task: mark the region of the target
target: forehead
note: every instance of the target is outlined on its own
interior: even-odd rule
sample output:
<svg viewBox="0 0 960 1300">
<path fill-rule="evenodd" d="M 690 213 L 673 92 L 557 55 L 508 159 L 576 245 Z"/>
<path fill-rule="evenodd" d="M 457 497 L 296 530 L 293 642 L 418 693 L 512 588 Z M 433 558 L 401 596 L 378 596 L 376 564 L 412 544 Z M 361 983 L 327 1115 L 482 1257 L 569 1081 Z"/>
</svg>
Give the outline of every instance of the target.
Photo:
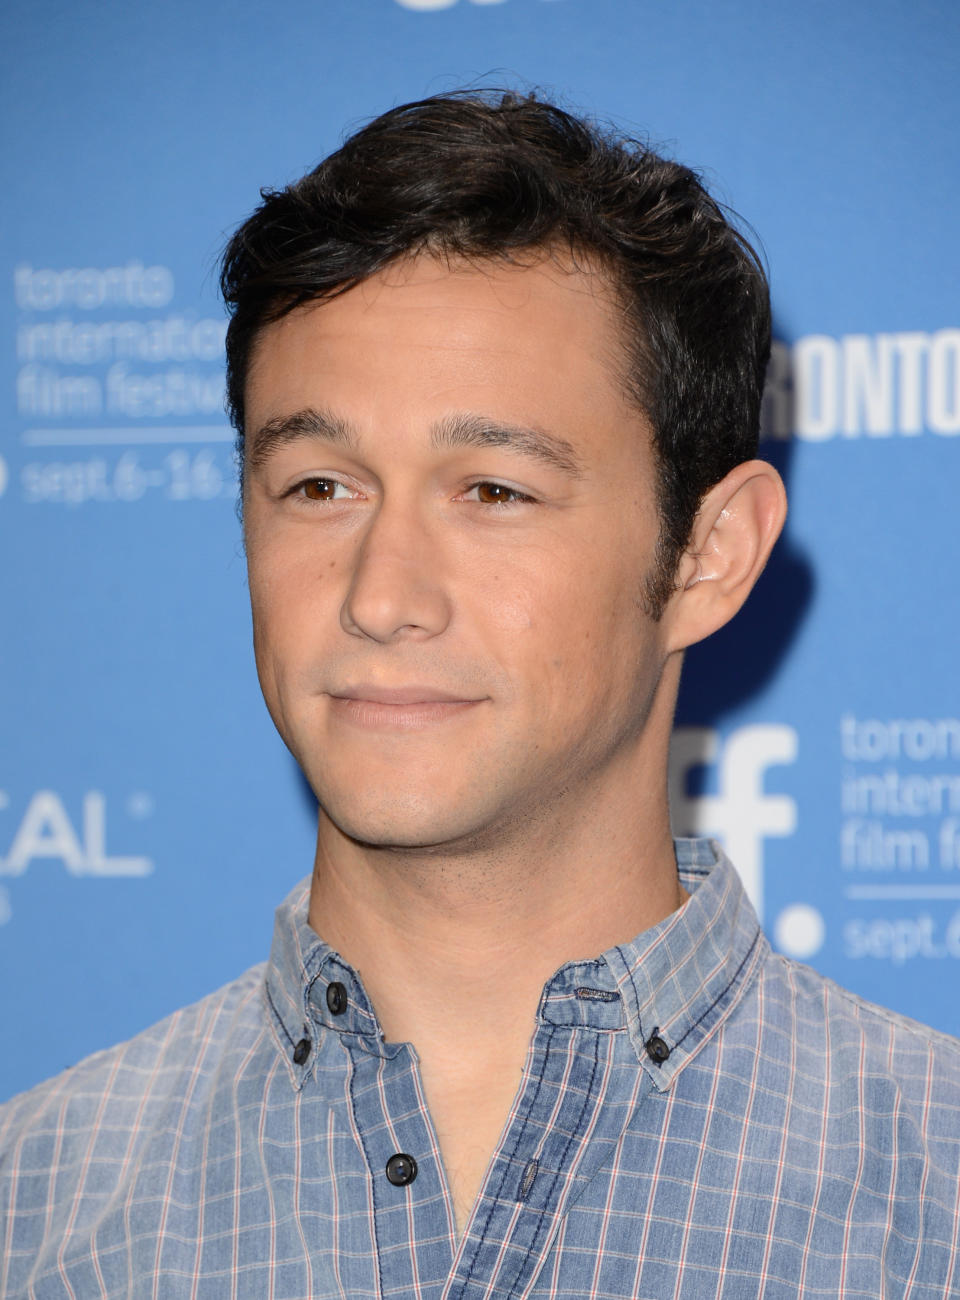
<svg viewBox="0 0 960 1300">
<path fill-rule="evenodd" d="M 345 400 L 361 408 L 418 405 L 469 407 L 478 401 L 487 410 L 491 398 L 526 407 L 526 420 L 535 420 L 548 408 L 624 407 L 622 317 L 607 275 L 589 266 L 575 267 L 558 256 L 542 256 L 519 263 L 475 262 L 421 255 L 399 260 L 335 298 L 301 306 L 263 329 L 254 347 L 246 385 L 247 429 L 319 399 L 327 406 Z"/>
</svg>

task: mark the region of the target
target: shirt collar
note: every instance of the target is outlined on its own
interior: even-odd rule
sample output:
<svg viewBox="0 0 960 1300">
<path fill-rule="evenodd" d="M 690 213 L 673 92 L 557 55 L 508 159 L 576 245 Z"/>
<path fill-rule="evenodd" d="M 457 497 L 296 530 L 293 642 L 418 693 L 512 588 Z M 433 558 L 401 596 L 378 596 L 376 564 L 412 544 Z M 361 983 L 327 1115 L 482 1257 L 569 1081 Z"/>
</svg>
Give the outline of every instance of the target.
<svg viewBox="0 0 960 1300">
<path fill-rule="evenodd" d="M 691 895 L 684 906 L 628 943 L 616 946 L 592 961 L 566 963 L 544 986 L 537 1017 L 543 1023 L 627 1031 L 640 1063 L 657 1088 L 665 1089 L 736 1002 L 768 950 L 753 908 L 730 861 L 712 839 L 678 839 L 675 846 L 680 881 Z M 264 986 L 269 1021 L 296 1088 L 310 1075 L 319 1041 L 328 1033 L 358 1035 L 371 1053 L 393 1056 L 401 1046 L 386 1042 L 358 974 L 312 930 L 307 920 L 310 878 L 301 882 L 277 909 L 272 949 Z"/>
<path fill-rule="evenodd" d="M 769 946 L 734 866 L 715 841 L 706 839 L 679 839 L 675 843 L 680 881 L 691 895 L 685 905 L 629 943 L 604 953 L 624 999 L 627 1027 L 641 1063 L 658 1088 L 666 1088 L 720 1022 L 730 1014 L 768 954 Z M 651 1040 L 658 1038 L 670 1054 L 658 1061 L 663 1054 Z"/>
</svg>

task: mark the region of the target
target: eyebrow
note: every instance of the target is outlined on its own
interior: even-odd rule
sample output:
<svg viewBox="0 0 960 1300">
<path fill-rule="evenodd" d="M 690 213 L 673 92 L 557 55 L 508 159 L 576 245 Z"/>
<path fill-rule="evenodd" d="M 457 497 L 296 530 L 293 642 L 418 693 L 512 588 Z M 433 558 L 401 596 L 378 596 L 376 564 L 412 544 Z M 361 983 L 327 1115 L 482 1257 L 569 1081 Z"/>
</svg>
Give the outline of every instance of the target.
<svg viewBox="0 0 960 1300">
<path fill-rule="evenodd" d="M 432 442 L 435 448 L 484 447 L 503 447 L 520 455 L 540 461 L 571 477 L 582 478 L 583 470 L 580 458 L 572 444 L 560 437 L 538 428 L 515 425 L 479 415 L 458 414 L 443 418 L 432 428 Z"/>
<path fill-rule="evenodd" d="M 444 417 L 431 427 L 431 442 L 435 449 L 502 447 L 522 456 L 542 462 L 572 478 L 583 477 L 582 461 L 572 444 L 565 439 L 539 428 L 517 425 L 470 412 Z M 350 423 L 325 410 L 309 407 L 287 415 L 275 417 L 264 423 L 253 435 L 247 460 L 250 471 L 260 470 L 273 454 L 283 446 L 302 440 L 320 440 L 355 450 L 359 443 L 357 431 Z"/>
<path fill-rule="evenodd" d="M 285 445 L 302 440 L 319 440 L 338 444 L 351 448 L 356 446 L 357 440 L 355 432 L 349 424 L 325 411 L 310 407 L 302 409 L 289 415 L 275 417 L 265 422 L 253 435 L 246 458 L 248 470 L 255 471 L 261 469 L 273 454 Z"/>
</svg>

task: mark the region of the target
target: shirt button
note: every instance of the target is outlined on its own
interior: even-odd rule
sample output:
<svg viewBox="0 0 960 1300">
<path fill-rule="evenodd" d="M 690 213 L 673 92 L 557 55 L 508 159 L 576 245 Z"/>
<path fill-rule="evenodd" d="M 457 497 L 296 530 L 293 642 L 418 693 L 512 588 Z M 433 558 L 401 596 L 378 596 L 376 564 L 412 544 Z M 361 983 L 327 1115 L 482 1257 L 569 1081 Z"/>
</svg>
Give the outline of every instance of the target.
<svg viewBox="0 0 960 1300">
<path fill-rule="evenodd" d="M 334 981 L 328 984 L 326 991 L 326 1000 L 329 1011 L 334 1015 L 341 1015 L 347 1008 L 347 995 L 345 987 L 342 983 Z"/>
<path fill-rule="evenodd" d="M 645 1045 L 648 1053 L 652 1060 L 658 1064 L 663 1064 L 669 1057 L 670 1053 L 670 1049 L 666 1043 L 662 1038 L 655 1034 L 648 1039 Z"/>
<path fill-rule="evenodd" d="M 303 1038 L 296 1044 L 293 1054 L 293 1060 L 296 1065 L 301 1065 L 306 1061 L 310 1054 L 311 1048 L 311 1042 L 309 1038 Z"/>
<path fill-rule="evenodd" d="M 412 1156 L 402 1153 L 397 1153 L 390 1157 L 386 1165 L 386 1175 L 391 1184 L 398 1186 L 404 1186 L 413 1182 L 417 1175 L 417 1163 Z"/>
</svg>

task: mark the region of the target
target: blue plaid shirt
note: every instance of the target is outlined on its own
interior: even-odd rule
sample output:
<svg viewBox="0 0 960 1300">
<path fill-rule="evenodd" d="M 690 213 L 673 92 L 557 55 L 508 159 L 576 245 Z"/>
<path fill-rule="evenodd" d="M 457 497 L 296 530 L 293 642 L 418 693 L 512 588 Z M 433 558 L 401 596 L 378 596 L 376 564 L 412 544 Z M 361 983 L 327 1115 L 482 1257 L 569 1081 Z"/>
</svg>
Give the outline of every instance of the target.
<svg viewBox="0 0 960 1300">
<path fill-rule="evenodd" d="M 457 1240 L 451 1200 L 412 1048 L 384 1040 L 358 975 L 307 926 L 307 881 L 278 910 L 271 960 L 215 994 L 0 1108 L 0 1294 L 4 1297 L 186 1297 L 279 1299 L 313 1297 L 537 1297 L 602 1298 L 957 1297 L 960 1283 L 960 1043 L 864 1002 L 810 971 L 771 952 L 732 866 L 708 841 L 679 841 L 678 861 L 688 903 L 630 944 L 564 967 L 545 986 L 520 1087 L 463 1238 Z"/>
</svg>

